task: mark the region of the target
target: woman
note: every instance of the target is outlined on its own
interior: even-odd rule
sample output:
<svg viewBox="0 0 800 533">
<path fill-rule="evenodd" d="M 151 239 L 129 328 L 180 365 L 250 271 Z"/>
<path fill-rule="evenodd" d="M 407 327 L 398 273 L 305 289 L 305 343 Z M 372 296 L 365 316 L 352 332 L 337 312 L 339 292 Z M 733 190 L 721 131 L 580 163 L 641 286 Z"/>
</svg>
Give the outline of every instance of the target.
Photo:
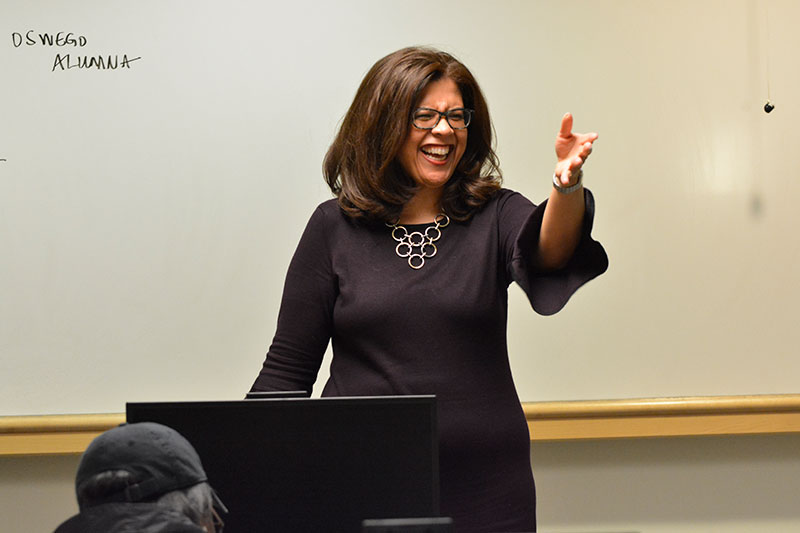
<svg viewBox="0 0 800 533">
<path fill-rule="evenodd" d="M 581 169 L 598 135 L 571 133 L 572 117 L 565 114 L 556 142 L 557 161 L 550 201 L 537 207 L 518 194 L 501 188 L 487 105 L 473 75 L 450 54 L 427 48 L 405 48 L 379 60 L 366 75 L 324 161 L 325 177 L 337 198 L 321 204 L 311 217 L 289 268 L 275 338 L 252 390 L 311 390 L 329 339 L 333 344 L 333 359 L 323 396 L 436 394 L 439 411 L 441 514 L 452 517 L 457 531 L 529 531 L 535 529 L 535 494 L 530 465 L 528 428 L 510 372 L 506 343 L 507 287 L 513 280 L 523 287 L 537 313 L 556 313 L 579 286 L 606 270 L 608 260 L 601 246 L 590 238 L 593 213 L 592 195 L 581 187 Z"/>
</svg>

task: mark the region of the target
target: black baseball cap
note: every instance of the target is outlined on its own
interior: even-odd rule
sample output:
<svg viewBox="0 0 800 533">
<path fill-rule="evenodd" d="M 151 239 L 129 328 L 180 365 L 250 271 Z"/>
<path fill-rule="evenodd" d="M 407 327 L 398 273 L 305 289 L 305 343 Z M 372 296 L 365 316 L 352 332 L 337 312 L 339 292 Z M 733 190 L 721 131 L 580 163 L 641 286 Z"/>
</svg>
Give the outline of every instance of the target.
<svg viewBox="0 0 800 533">
<path fill-rule="evenodd" d="M 131 473 L 130 482 L 121 490 L 93 504 L 116 502 L 140 502 L 151 501 L 169 492 L 187 488 L 208 480 L 199 456 L 189 441 L 172 428 L 154 422 L 142 422 L 130 424 L 124 424 L 103 433 L 92 441 L 81 458 L 76 476 L 76 492 L 80 494 L 82 484 L 94 476 L 107 471 L 122 470 Z M 212 489 L 215 508 L 227 513 L 227 509 Z"/>
</svg>

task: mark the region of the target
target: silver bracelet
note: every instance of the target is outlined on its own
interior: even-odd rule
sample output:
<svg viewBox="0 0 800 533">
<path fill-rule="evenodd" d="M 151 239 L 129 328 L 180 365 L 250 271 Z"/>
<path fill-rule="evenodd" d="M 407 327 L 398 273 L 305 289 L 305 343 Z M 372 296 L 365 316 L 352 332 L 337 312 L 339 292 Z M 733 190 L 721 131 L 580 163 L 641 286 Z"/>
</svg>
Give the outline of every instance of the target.
<svg viewBox="0 0 800 533">
<path fill-rule="evenodd" d="M 583 173 L 581 169 L 578 175 L 578 179 L 576 183 L 572 185 L 565 187 L 561 184 L 558 177 L 553 173 L 553 184 L 555 188 L 559 193 L 568 194 L 573 192 L 582 186 Z"/>
</svg>

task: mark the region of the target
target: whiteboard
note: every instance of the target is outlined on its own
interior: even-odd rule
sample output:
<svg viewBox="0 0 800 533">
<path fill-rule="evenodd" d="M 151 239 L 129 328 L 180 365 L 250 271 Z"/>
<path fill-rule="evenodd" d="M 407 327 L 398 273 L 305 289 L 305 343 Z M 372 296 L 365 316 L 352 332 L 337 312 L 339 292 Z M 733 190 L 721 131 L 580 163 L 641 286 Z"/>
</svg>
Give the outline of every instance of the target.
<svg viewBox="0 0 800 533">
<path fill-rule="evenodd" d="M 562 113 L 572 111 L 577 131 L 599 131 L 600 137 L 586 169 L 586 182 L 598 201 L 594 234 L 611 257 L 608 273 L 579 290 L 561 314 L 545 318 L 534 314 L 517 287 L 510 295 L 509 348 L 517 387 L 522 401 L 797 392 L 800 334 L 794 304 L 800 300 L 798 222 L 797 95 L 800 3 L 789 1 L 724 0 L 676 1 L 405 1 L 294 2 L 142 0 L 137 2 L 12 0 L 0 6 L 0 415 L 121 412 L 126 401 L 240 398 L 254 380 L 273 335 L 285 270 L 313 207 L 331 196 L 321 178 L 321 161 L 363 75 L 378 58 L 412 43 L 438 46 L 460 57 L 476 75 L 490 103 L 505 184 L 538 202 L 548 196 L 554 159 L 553 141 Z M 761 109 L 769 96 L 776 107 L 769 115 Z"/>
</svg>

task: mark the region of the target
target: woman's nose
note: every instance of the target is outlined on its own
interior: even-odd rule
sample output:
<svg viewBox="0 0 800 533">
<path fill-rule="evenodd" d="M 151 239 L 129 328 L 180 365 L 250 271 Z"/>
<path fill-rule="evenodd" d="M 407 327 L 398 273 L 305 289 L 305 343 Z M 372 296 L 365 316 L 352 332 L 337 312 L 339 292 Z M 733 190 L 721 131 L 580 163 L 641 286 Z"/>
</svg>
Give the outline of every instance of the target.
<svg viewBox="0 0 800 533">
<path fill-rule="evenodd" d="M 445 116 L 441 116 L 439 121 L 432 131 L 438 134 L 444 134 L 454 131 L 450 125 Z"/>
</svg>

